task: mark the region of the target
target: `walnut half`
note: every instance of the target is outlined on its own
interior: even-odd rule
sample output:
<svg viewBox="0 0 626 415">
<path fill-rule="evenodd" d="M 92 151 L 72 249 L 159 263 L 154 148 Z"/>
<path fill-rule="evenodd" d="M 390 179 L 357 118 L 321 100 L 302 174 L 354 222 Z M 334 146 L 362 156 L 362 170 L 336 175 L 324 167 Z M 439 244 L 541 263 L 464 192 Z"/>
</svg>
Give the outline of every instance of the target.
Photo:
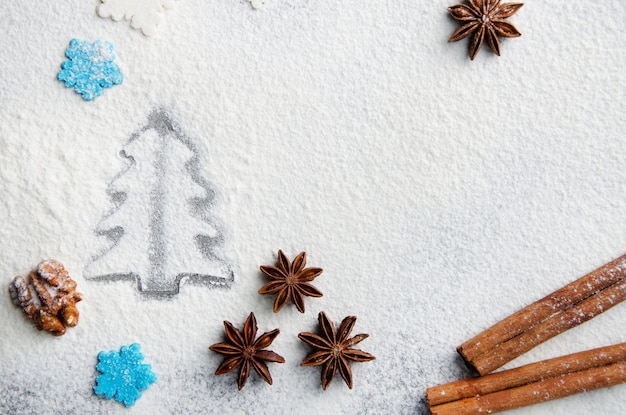
<svg viewBox="0 0 626 415">
<path fill-rule="evenodd" d="M 76 291 L 76 283 L 69 275 L 62 264 L 54 260 L 45 260 L 38 264 L 37 271 L 31 271 L 28 277 L 16 276 L 9 285 L 9 292 L 14 304 L 22 309 L 28 318 L 34 322 L 38 330 L 45 330 L 56 336 L 64 335 L 67 326 L 72 327 L 77 325 L 79 317 L 76 303 L 82 300 L 82 295 Z"/>
</svg>

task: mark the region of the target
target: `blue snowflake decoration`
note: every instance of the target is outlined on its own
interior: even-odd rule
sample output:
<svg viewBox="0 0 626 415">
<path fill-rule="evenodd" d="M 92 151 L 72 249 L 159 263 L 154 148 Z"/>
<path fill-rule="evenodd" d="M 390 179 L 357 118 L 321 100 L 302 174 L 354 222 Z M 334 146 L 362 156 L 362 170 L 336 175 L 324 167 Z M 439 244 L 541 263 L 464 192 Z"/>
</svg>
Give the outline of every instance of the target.
<svg viewBox="0 0 626 415">
<path fill-rule="evenodd" d="M 65 53 L 69 60 L 62 62 L 61 69 L 57 75 L 58 80 L 63 81 L 66 87 L 74 88 L 77 93 L 81 94 L 84 100 L 91 101 L 96 97 L 102 95 L 104 88 L 109 88 L 117 84 L 121 84 L 123 80 L 123 76 L 120 72 L 118 65 L 114 63 L 115 57 L 112 44 L 108 42 L 104 42 L 97 40 L 93 43 L 76 39 L 72 39 Z"/>
<path fill-rule="evenodd" d="M 98 371 L 102 373 L 96 380 L 97 384 L 93 389 L 96 395 L 103 396 L 108 399 L 115 397 L 116 400 L 128 407 L 134 405 L 135 401 L 141 397 L 141 391 L 147 390 L 150 385 L 156 381 L 157 377 L 151 370 L 151 365 L 141 363 L 144 357 L 140 350 L 140 345 L 136 343 L 129 346 L 122 346 L 119 352 L 114 350 L 107 353 L 102 350 L 98 355 L 99 362 L 96 367 Z"/>
</svg>

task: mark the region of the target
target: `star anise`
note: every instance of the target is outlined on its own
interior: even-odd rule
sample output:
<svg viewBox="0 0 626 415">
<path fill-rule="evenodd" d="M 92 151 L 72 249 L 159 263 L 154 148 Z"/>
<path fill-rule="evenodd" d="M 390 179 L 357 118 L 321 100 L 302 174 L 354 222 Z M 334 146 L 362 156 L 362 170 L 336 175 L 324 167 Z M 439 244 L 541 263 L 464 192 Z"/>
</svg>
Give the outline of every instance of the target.
<svg viewBox="0 0 626 415">
<path fill-rule="evenodd" d="M 216 371 L 214 375 L 220 375 L 228 373 L 240 367 L 238 379 L 238 387 L 240 391 L 243 388 L 250 373 L 250 366 L 253 366 L 258 375 L 269 384 L 272 385 L 272 379 L 268 368 L 264 361 L 281 363 L 285 362 L 284 358 L 272 351 L 262 350 L 270 345 L 280 332 L 278 328 L 265 333 L 255 340 L 257 329 L 256 319 L 254 313 L 250 313 L 244 325 L 243 332 L 236 328 L 228 321 L 224 321 L 224 325 L 227 337 L 227 342 L 214 344 L 209 347 L 210 350 L 222 354 L 226 356 Z"/>
<path fill-rule="evenodd" d="M 500 46 L 498 35 L 506 37 L 518 37 L 522 34 L 511 24 L 504 20 L 517 12 L 523 5 L 523 3 L 501 3 L 501 0 L 468 0 L 468 4 L 458 4 L 448 8 L 449 13 L 453 18 L 467 23 L 457 29 L 447 41 L 454 42 L 463 39 L 472 34 L 469 45 L 469 56 L 472 61 L 480 49 L 486 37 L 489 47 L 496 55 L 500 56 Z"/>
<path fill-rule="evenodd" d="M 341 323 L 336 333 L 334 323 L 328 318 L 324 312 L 320 312 L 318 318 L 321 335 L 305 332 L 299 333 L 298 337 L 304 342 L 313 347 L 315 351 L 304 358 L 300 365 L 305 366 L 314 366 L 323 365 L 321 376 L 321 383 L 324 391 L 330 384 L 338 370 L 346 384 L 351 390 L 353 385 L 352 370 L 349 361 L 362 362 L 374 360 L 374 355 L 352 347 L 367 338 L 369 334 L 360 334 L 348 339 L 357 319 L 354 315 L 346 317 Z"/>
<path fill-rule="evenodd" d="M 319 290 L 310 283 L 324 271 L 320 268 L 305 268 L 306 262 L 306 253 L 302 252 L 296 256 L 292 264 L 287 258 L 281 250 L 278 251 L 278 262 L 277 266 L 261 266 L 259 270 L 271 280 L 259 290 L 259 294 L 276 294 L 273 310 L 275 313 L 281 310 L 286 303 L 291 301 L 302 314 L 305 310 L 303 296 L 320 297 L 323 295 Z"/>
</svg>

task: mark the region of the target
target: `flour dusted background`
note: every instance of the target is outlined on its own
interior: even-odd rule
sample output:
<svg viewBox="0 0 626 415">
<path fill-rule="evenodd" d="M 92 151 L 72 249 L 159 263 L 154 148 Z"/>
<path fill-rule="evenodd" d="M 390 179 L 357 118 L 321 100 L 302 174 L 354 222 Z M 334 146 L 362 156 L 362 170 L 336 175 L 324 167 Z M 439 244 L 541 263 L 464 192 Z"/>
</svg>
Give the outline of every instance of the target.
<svg viewBox="0 0 626 415">
<path fill-rule="evenodd" d="M 248 1 L 179 1 L 161 13 L 162 20 L 153 37 L 97 14 L 98 1 L 0 2 L 3 20 L 0 101 L 0 284 L 6 287 L 13 276 L 26 274 L 44 257 L 62 261 L 83 295 L 79 324 L 59 339 L 36 331 L 7 295 L 0 297 L 0 413 L 268 413 L 425 414 L 425 388 L 467 376 L 454 348 L 486 327 L 625 252 L 626 179 L 623 30 L 626 8 L 616 0 L 596 6 L 566 1 L 528 2 L 510 19 L 523 36 L 502 41 L 500 58 L 484 47 L 473 62 L 468 61 L 466 41 L 446 43 L 458 24 L 446 14 L 453 2 L 375 1 L 357 3 L 322 0 L 272 1 L 255 10 Z M 127 165 L 122 153 L 130 136 L 148 123 L 150 113 L 163 108 L 197 147 L 199 175 L 216 191 L 209 213 L 224 235 L 221 250 L 236 277 L 230 286 L 183 284 L 176 296 L 148 296 L 138 292 L 136 280 L 90 281 L 82 272 L 103 243 L 94 231 L 112 206 L 107 187 Z M 299 331 L 314 331 L 321 309 L 338 324 L 346 315 L 358 316 L 355 332 L 371 334 L 359 347 L 377 356 L 375 361 L 353 365 L 354 387 L 351 391 L 338 378 L 322 392 L 318 370 L 298 366 L 310 349 L 296 338 Z M 206 349 L 223 338 L 223 319 L 240 327 L 253 310 L 261 332 L 281 328 L 271 348 L 287 361 L 270 367 L 274 383 L 271 387 L 253 374 L 242 391 L 237 391 L 236 375 L 212 376 L 222 357 Z M 55 78 L 72 38 L 112 42 L 124 80 L 89 103 Z M 137 342 L 158 378 L 131 409 L 94 395 L 97 354 Z M 291 258 L 305 250 L 308 264 L 325 270 L 314 282 L 325 296 L 305 299 L 305 315 L 288 306 L 274 315 L 271 297 L 256 294 L 266 281 L 257 267 L 273 263 L 278 248 Z M 625 305 L 619 305 L 604 314 L 541 345 L 506 367 L 624 341 Z M 517 415 L 619 413 L 626 404 L 623 385 L 510 412 Z M 120 265 L 138 262 L 131 250 L 110 251 Z M 188 229 L 188 215 L 181 214 L 171 228 Z M 144 191 L 147 184 L 137 175 L 129 190 Z M 179 193 L 190 196 L 195 190 L 186 186 Z"/>
</svg>

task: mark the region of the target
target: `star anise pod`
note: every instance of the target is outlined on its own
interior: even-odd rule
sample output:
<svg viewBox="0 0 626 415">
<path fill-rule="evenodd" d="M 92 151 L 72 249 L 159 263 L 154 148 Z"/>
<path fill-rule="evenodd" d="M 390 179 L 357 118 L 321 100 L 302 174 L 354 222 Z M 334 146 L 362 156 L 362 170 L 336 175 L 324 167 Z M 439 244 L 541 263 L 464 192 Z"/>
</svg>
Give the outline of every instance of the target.
<svg viewBox="0 0 626 415">
<path fill-rule="evenodd" d="M 517 12 L 523 5 L 523 3 L 501 3 L 501 0 L 468 0 L 468 4 L 458 4 L 448 8 L 449 13 L 454 19 L 466 22 L 463 26 L 459 27 L 451 36 L 448 41 L 453 42 L 463 39 L 472 34 L 469 45 L 469 55 L 471 60 L 474 59 L 481 47 L 486 37 L 489 47 L 496 55 L 500 56 L 500 46 L 498 35 L 506 37 L 518 37 L 522 34 L 511 24 L 504 20 Z"/>
<path fill-rule="evenodd" d="M 278 328 L 268 332 L 266 332 L 256 339 L 257 329 L 256 319 L 253 312 L 251 312 L 244 324 L 243 333 L 229 322 L 224 320 L 224 325 L 227 337 L 227 342 L 213 344 L 208 349 L 226 356 L 216 371 L 214 375 L 220 375 L 228 373 L 240 367 L 238 379 L 238 387 L 240 391 L 243 388 L 250 373 L 250 367 L 252 366 L 261 378 L 271 385 L 272 379 L 268 368 L 264 361 L 281 363 L 285 362 L 284 358 L 272 351 L 262 350 L 270 345 L 280 332 Z"/>
<path fill-rule="evenodd" d="M 314 366 L 323 365 L 321 376 L 321 383 L 324 391 L 330 384 L 338 370 L 346 384 L 351 390 L 353 385 L 352 370 L 349 361 L 362 362 L 374 360 L 374 355 L 352 347 L 367 338 L 369 334 L 359 334 L 351 338 L 348 338 L 356 322 L 356 316 L 347 316 L 341 323 L 336 333 L 334 323 L 328 318 L 324 312 L 320 312 L 318 318 L 321 335 L 308 332 L 299 333 L 298 337 L 304 342 L 313 347 L 315 351 L 304 358 L 300 366 Z"/>
<path fill-rule="evenodd" d="M 261 266 L 259 270 L 271 280 L 259 290 L 259 294 L 276 294 L 273 310 L 275 313 L 281 310 L 286 303 L 291 301 L 302 314 L 305 310 L 303 296 L 320 297 L 323 295 L 319 290 L 310 283 L 324 271 L 320 268 L 305 268 L 306 262 L 306 253 L 302 252 L 296 256 L 292 264 L 287 258 L 281 250 L 278 251 L 278 262 L 277 266 Z"/>
</svg>

